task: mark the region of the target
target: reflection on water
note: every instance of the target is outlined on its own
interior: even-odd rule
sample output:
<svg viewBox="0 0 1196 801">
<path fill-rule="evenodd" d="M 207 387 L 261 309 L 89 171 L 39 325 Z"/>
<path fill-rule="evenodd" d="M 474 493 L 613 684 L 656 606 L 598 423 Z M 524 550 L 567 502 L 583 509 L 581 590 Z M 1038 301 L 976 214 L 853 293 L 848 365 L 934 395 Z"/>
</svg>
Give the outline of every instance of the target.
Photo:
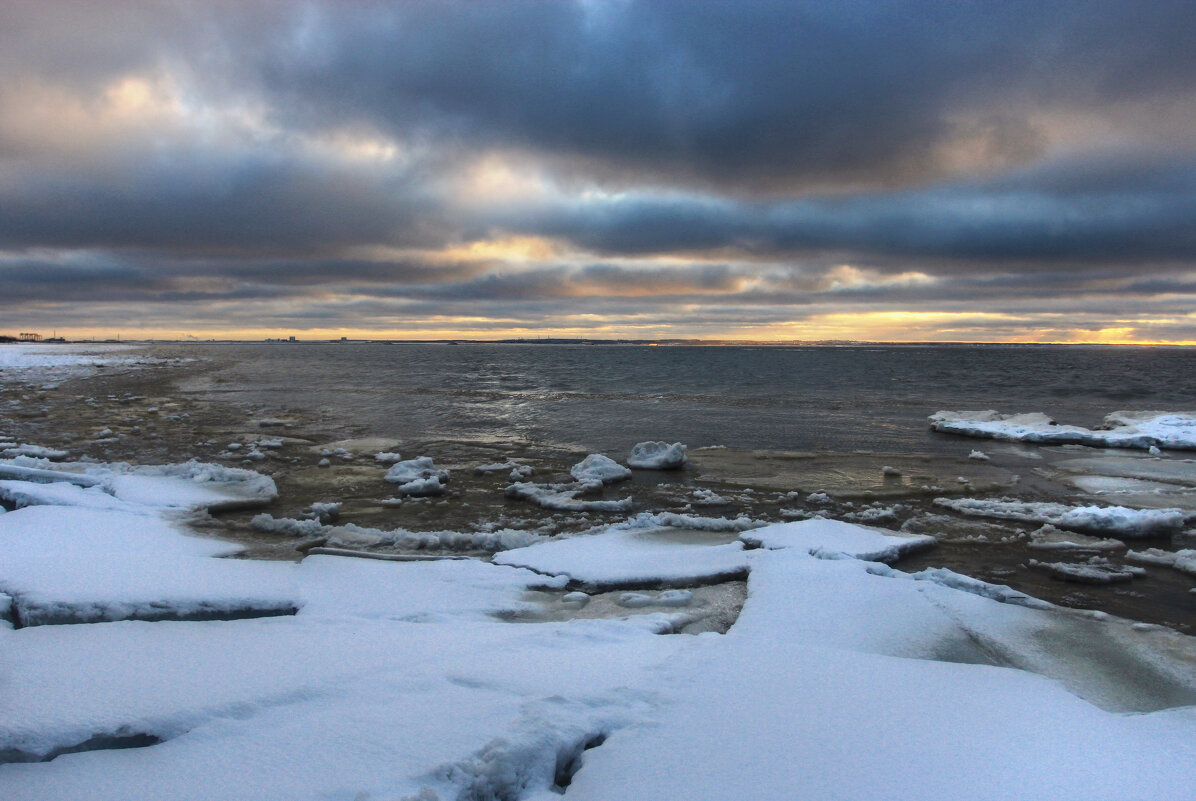
<svg viewBox="0 0 1196 801">
<path fill-rule="evenodd" d="M 1196 350 L 1174 348 L 996 347 L 957 346 L 836 348 L 672 347 L 528 345 L 294 344 L 187 346 L 207 358 L 232 357 L 222 388 L 234 389 L 249 400 L 319 411 L 378 436 L 539 442 L 595 450 L 622 450 L 645 438 L 685 441 L 688 445 L 805 450 L 955 453 L 952 437 L 930 435 L 925 418 L 939 409 L 997 409 L 1008 412 L 1043 411 L 1069 423 L 1092 426 L 1116 409 L 1191 408 L 1196 406 Z"/>
</svg>

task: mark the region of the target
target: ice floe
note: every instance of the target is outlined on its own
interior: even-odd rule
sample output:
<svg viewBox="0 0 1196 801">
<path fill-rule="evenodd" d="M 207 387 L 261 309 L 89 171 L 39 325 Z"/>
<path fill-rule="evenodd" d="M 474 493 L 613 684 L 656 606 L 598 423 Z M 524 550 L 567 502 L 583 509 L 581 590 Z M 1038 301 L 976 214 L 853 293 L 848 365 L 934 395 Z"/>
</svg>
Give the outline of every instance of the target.
<svg viewBox="0 0 1196 801">
<path fill-rule="evenodd" d="M 25 456 L 0 462 L 0 477 L 27 482 L 52 484 L 61 482 L 86 487 L 97 487 L 115 499 L 145 508 L 186 510 L 195 509 L 222 510 L 260 506 L 277 497 L 277 488 L 270 477 L 252 471 L 196 461 L 167 465 L 132 465 L 121 463 L 53 463 Z M 89 495 L 71 494 L 84 505 L 97 506 Z M 69 504 L 68 496 L 64 496 L 58 503 Z M 60 489 L 45 492 L 70 492 Z"/>
<path fill-rule="evenodd" d="M 399 485 L 397 490 L 401 495 L 422 496 L 439 495 L 444 493 L 449 477 L 449 471 L 436 468 L 431 457 L 423 456 L 412 459 L 394 462 L 385 474 L 385 480 Z"/>
<path fill-rule="evenodd" d="M 714 517 L 668 512 L 643 512 L 621 523 L 615 524 L 610 528 L 627 530 L 640 529 L 654 529 L 664 527 L 710 532 L 738 532 L 762 526 L 764 522 L 741 515 L 735 518 Z"/>
<path fill-rule="evenodd" d="M 524 567 L 547 575 L 568 577 L 572 582 L 590 590 L 626 587 L 684 587 L 744 577 L 747 571 L 747 555 L 739 542 L 716 545 L 682 544 L 660 537 L 660 529 L 611 529 L 600 533 L 565 538 L 496 554 L 495 563 Z"/>
<path fill-rule="evenodd" d="M 0 590 L 13 598 L 14 622 L 22 626 L 132 619 L 152 620 L 222 618 L 294 613 L 298 604 L 294 593 L 270 563 L 210 558 L 237 552 L 238 546 L 187 536 L 173 524 L 145 515 L 109 509 L 42 505 L 25 508 L 0 516 Z"/>
<path fill-rule="evenodd" d="M 361 526 L 354 524 L 330 525 L 318 519 L 277 518 L 263 512 L 251 520 L 252 527 L 259 532 L 319 540 L 320 545 L 345 548 L 391 547 L 407 551 L 479 551 L 490 552 L 527 546 L 543 540 L 541 536 L 533 532 L 515 529 L 504 529 L 472 532 L 446 531 L 417 532 L 401 528 L 385 529 Z"/>
<path fill-rule="evenodd" d="M 1167 566 L 1196 577 L 1196 549 L 1182 549 L 1171 553 L 1154 547 L 1142 550 L 1128 550 L 1125 556 L 1126 560 L 1142 564 L 1153 564 Z"/>
<path fill-rule="evenodd" d="M 1040 550 L 1065 551 L 1117 551 L 1126 549 L 1126 544 L 1118 539 L 1092 537 L 1075 532 L 1063 531 L 1049 523 L 1030 533 L 1030 539 L 1026 544 L 1028 548 Z"/>
<path fill-rule="evenodd" d="M 613 483 L 628 479 L 633 475 L 630 469 L 601 454 L 590 454 L 570 469 L 570 473 L 576 481 L 585 483 L 590 482 L 598 482 L 604 484 Z"/>
<path fill-rule="evenodd" d="M 21 456 L 46 459 L 54 461 L 65 459 L 70 455 L 68 451 L 24 443 L 19 445 L 3 448 L 0 452 L 0 456 L 11 458 Z"/>
<path fill-rule="evenodd" d="M 638 443 L 633 447 L 627 461 L 630 467 L 640 469 L 678 469 L 683 467 L 687 462 L 686 446 L 679 442 L 669 444 L 662 441 L 648 441 Z"/>
<path fill-rule="evenodd" d="M 974 437 L 1044 444 L 1075 444 L 1095 447 L 1147 449 L 1151 448 L 1196 449 L 1196 412 L 1133 411 L 1117 411 L 1106 416 L 1102 428 L 1090 429 L 1078 426 L 1057 424 L 1049 415 L 1041 413 L 1003 414 L 993 410 L 979 411 L 944 411 L 936 413 L 930 417 L 931 427 L 936 431 Z"/>
<path fill-rule="evenodd" d="M 816 518 L 808 520 L 770 525 L 740 534 L 740 540 L 750 547 L 774 550 L 791 548 L 803 550 L 812 555 L 839 554 L 867 561 L 893 561 L 907 554 L 935 546 L 936 538 L 928 535 L 905 535 L 830 519 Z"/>
<path fill-rule="evenodd" d="M 630 511 L 633 502 L 631 498 L 616 499 L 578 500 L 577 495 L 601 486 L 598 482 L 582 482 L 570 484 L 542 484 L 518 481 L 506 487 L 504 492 L 507 497 L 529 501 L 545 509 L 561 511 L 579 511 L 615 512 Z"/>
<path fill-rule="evenodd" d="M 1146 572 L 1142 569 L 1129 566 L 1116 565 L 1106 558 L 1094 556 L 1084 562 L 1043 562 L 1032 559 L 1027 561 L 1030 567 L 1048 572 L 1053 578 L 1079 583 L 1100 585 L 1127 582 Z"/>
<path fill-rule="evenodd" d="M 1177 509 L 1131 509 L 1119 506 L 1072 506 L 1051 502 L 1032 502 L 1006 499 L 936 498 L 934 504 L 967 515 L 1049 524 L 1059 528 L 1090 533 L 1130 538 L 1165 535 L 1182 529 L 1186 519 L 1184 511 Z"/>
</svg>

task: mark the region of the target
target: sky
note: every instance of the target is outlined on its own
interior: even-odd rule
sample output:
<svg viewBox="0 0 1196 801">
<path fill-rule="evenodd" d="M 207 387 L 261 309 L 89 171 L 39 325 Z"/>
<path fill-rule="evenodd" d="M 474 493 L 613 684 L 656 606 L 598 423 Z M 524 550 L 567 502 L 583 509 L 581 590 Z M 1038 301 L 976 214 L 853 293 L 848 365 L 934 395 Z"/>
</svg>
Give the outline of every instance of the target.
<svg viewBox="0 0 1196 801">
<path fill-rule="evenodd" d="M 1170 343 L 1196 344 L 1196 6 L 1191 0 L 783 2 L 630 0 L 421 2 L 0 2 L 0 331 L 121 338 L 585 338 Z"/>
</svg>

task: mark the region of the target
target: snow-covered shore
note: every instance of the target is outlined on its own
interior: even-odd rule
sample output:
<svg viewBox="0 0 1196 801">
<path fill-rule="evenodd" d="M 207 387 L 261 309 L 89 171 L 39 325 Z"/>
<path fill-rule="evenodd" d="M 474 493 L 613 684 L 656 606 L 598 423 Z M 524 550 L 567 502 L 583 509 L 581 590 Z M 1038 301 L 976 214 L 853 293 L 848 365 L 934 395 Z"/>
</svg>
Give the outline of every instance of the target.
<svg viewBox="0 0 1196 801">
<path fill-rule="evenodd" d="M 244 560 L 242 545 L 199 536 L 187 523 L 210 510 L 270 505 L 278 490 L 268 475 L 196 461 L 163 466 L 69 461 L 13 439 L 11 457 L 0 461 L 0 590 L 0 796 L 4 801 L 97 799 L 411 799 L 550 799 L 718 799 L 1181 799 L 1196 783 L 1196 644 L 1174 631 L 1056 606 L 943 568 L 908 573 L 885 564 L 935 544 L 935 537 L 821 518 L 786 522 L 668 512 L 629 513 L 632 498 L 619 499 L 600 525 L 556 536 L 516 529 L 422 532 L 368 528 L 336 520 L 340 499 L 312 504 L 307 519 L 259 515 L 252 524 L 263 534 L 305 536 L 332 546 L 411 548 L 426 557 L 463 550 L 500 551 L 492 557 L 389 562 L 313 553 L 297 562 Z M 1175 512 L 956 498 L 938 508 L 1129 535 L 1171 530 L 1186 517 Z M 746 583 L 746 602 L 727 633 L 677 634 L 709 614 L 699 588 L 718 582 Z M 510 486 L 527 488 L 518 509 L 557 493 L 565 504 L 613 502 L 575 500 L 585 484 L 529 484 L 521 473 Z M 1136 562 L 1187 576 L 1191 551 L 1133 551 Z M 544 614 L 601 606 L 600 593 L 618 593 L 613 614 Z M 365 467 L 384 488 L 385 454 Z M 522 466 L 498 461 L 479 474 L 504 473 Z"/>
<path fill-rule="evenodd" d="M 2 485 L 19 508 L 0 515 L 0 586 L 11 599 L 0 645 L 6 655 L 0 687 L 0 795 L 8 800 L 168 798 L 174 799 L 481 798 L 548 799 L 569 784 L 569 794 L 584 798 L 918 798 L 1180 798 L 1196 781 L 1196 715 L 1175 705 L 1196 703 L 1188 637 L 1079 615 L 945 571 L 910 575 L 871 561 L 934 544 L 930 539 L 819 519 L 748 530 L 730 545 L 677 542 L 646 521 L 504 551 L 492 563 L 474 559 L 403 563 L 311 555 L 297 564 L 227 559 L 237 546 L 187 535 L 177 515 L 234 500 L 270 498 L 256 474 L 183 467 L 142 470 L 158 489 L 129 492 L 116 466 L 45 466 Z M 512 614 L 535 611 L 528 589 L 688 586 L 747 575 L 748 597 L 739 619 L 726 635 L 666 636 L 698 615 L 685 591 L 644 601 L 650 608 L 618 618 L 511 623 Z M 1080 633 L 1090 642 L 1084 652 L 1035 644 Z M 1106 657 L 1148 676 L 1134 681 L 1105 669 Z M 70 480 L 86 474 L 98 482 L 83 488 Z"/>
</svg>

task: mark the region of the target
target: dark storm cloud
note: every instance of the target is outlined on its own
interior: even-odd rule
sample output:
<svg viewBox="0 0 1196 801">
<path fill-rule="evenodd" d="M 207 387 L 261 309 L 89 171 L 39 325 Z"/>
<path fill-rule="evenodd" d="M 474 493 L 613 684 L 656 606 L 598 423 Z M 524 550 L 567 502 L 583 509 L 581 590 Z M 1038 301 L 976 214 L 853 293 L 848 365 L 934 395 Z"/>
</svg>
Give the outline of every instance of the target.
<svg viewBox="0 0 1196 801">
<path fill-rule="evenodd" d="M 1019 114 L 1044 106 L 1086 107 L 1188 91 L 1196 60 L 1185 33 L 1196 27 L 1196 8 L 1191 3 L 1079 2 L 1048 4 L 1029 2 L 973 3 L 946 2 L 831 3 L 785 2 L 478 3 L 464 4 L 357 5 L 349 12 L 326 7 L 274 37 L 253 57 L 253 73 L 293 119 L 316 126 L 330 110 L 405 134 L 419 129 L 483 144 L 550 152 L 683 179 L 690 177 L 734 184 L 905 179 L 937 171 L 936 147 L 961 138 L 975 141 L 989 160 L 1024 160 L 1039 152 L 1041 138 Z"/>
<path fill-rule="evenodd" d="M 212 159 L 147 161 L 128 168 L 118 180 L 38 172 L 14 188 L 0 186 L 0 205 L 4 210 L 4 224 L 0 226 L 0 247 L 42 246 L 104 248 L 138 248 L 199 253 L 229 251 L 289 253 L 317 253 L 364 242 L 407 245 L 440 243 L 439 236 L 429 236 L 433 218 L 426 201 L 419 200 L 419 187 L 382 185 L 370 177 L 261 154 L 260 158 L 230 161 Z"/>
<path fill-rule="evenodd" d="M 239 299 L 308 298 L 331 293 L 386 293 L 390 287 L 414 287 L 469 279 L 485 269 L 485 264 L 428 264 L 411 261 L 375 261 L 336 259 L 297 261 L 224 259 L 151 260 L 108 255 L 92 255 L 66 264 L 38 257 L 19 257 L 0 262 L 0 282 L 5 290 L 0 296 L 0 307 L 16 307 L 39 300 L 105 302 L 182 303 Z"/>
<path fill-rule="evenodd" d="M 848 254 L 845 258 L 887 256 L 902 270 L 910 257 L 947 262 L 947 271 L 988 270 L 992 261 L 1020 262 L 1034 272 L 1042 261 L 1192 264 L 1196 253 L 1196 159 L 1118 164 L 1119 154 L 1102 154 L 1099 161 L 1075 160 L 989 181 L 945 185 L 923 190 L 827 197 L 782 204 L 702 199 L 687 195 L 643 196 L 511 212 L 497 219 L 512 230 L 565 238 L 587 249 L 610 254 L 643 254 L 674 251 L 695 252 L 728 248 L 766 257 L 827 251 Z"/>
<path fill-rule="evenodd" d="M 684 324 L 669 304 L 690 304 L 710 321 L 752 314 L 768 320 L 837 308 L 1011 308 L 1044 296 L 1076 309 L 1080 298 L 1120 297 L 1143 305 L 1189 296 L 1196 257 L 1196 47 L 1196 5 L 1187 0 L 1071 2 L 907 0 L 829 3 L 806 0 L 680 3 L 633 0 L 486 2 L 11 3 L 3 7 L 0 48 L 0 304 L 160 303 L 199 315 L 202 302 L 226 304 L 246 321 L 256 300 L 273 315 L 354 321 L 360 304 L 377 297 L 380 321 L 400 319 L 396 308 L 529 321 L 580 314 L 646 315 L 656 303 L 659 324 Z M 509 236 L 544 236 L 562 257 L 524 265 L 435 254 Z M 513 179 L 539 179 L 537 192 L 505 194 L 470 171 L 490 157 L 505 165 Z M 836 281 L 838 264 L 863 270 L 858 281 Z M 417 252 L 409 258 L 359 257 L 389 251 Z"/>
</svg>

